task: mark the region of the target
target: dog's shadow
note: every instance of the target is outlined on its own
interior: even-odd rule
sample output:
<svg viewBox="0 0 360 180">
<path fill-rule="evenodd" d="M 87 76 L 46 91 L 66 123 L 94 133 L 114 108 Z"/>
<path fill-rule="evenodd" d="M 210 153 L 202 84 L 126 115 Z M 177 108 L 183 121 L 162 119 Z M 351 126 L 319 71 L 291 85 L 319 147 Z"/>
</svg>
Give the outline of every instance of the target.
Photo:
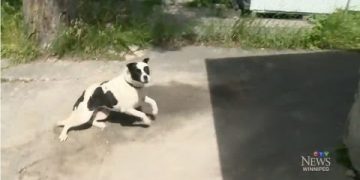
<svg viewBox="0 0 360 180">
<path fill-rule="evenodd" d="M 148 127 L 147 125 L 139 124 L 134 123 L 137 122 L 141 121 L 141 119 L 130 115 L 124 114 L 126 113 L 114 112 L 110 112 L 110 114 L 106 120 L 107 121 L 111 123 L 118 123 L 122 126 L 128 126 L 141 127 L 145 128 Z M 153 121 L 154 119 L 155 118 L 150 116 L 150 117 Z"/>
<path fill-rule="evenodd" d="M 104 121 L 112 123 L 117 123 L 121 125 L 121 126 L 134 127 L 139 127 L 146 128 L 149 126 L 142 124 L 138 124 L 134 122 L 140 122 L 141 120 L 141 119 L 134 116 L 129 115 L 124 113 L 119 112 L 111 111 L 109 115 L 106 119 L 102 120 Z M 73 127 L 69 130 L 84 130 L 89 128 L 92 127 L 92 122 L 93 122 L 92 120 L 82 125 L 75 127 Z M 155 116 L 147 114 L 148 118 L 149 116 L 151 120 L 155 120 Z M 141 108 L 136 108 L 136 109 L 141 111 Z"/>
</svg>

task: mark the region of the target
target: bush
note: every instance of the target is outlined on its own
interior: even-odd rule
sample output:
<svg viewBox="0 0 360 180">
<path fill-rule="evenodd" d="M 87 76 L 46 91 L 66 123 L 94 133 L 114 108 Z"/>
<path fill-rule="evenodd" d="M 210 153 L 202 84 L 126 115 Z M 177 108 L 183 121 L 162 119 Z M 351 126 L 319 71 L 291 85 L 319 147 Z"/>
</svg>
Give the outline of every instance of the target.
<svg viewBox="0 0 360 180">
<path fill-rule="evenodd" d="M 309 38 L 309 39 L 315 47 L 327 49 L 360 49 L 360 12 L 354 12 L 338 11 L 334 13 L 327 16 L 320 16 L 314 20 L 315 25 Z"/>
</svg>

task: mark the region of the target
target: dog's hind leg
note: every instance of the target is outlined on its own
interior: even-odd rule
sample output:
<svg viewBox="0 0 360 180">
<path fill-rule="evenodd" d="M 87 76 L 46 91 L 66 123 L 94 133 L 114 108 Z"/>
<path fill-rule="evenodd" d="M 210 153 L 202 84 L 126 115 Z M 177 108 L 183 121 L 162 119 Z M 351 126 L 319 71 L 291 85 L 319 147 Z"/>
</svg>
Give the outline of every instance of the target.
<svg viewBox="0 0 360 180">
<path fill-rule="evenodd" d="M 145 113 L 142 112 L 135 109 L 127 109 L 129 110 L 125 110 L 124 113 L 126 113 L 126 114 L 140 118 L 141 118 L 142 122 L 141 120 L 141 124 L 148 126 L 150 126 L 151 122 L 151 120 L 147 117 Z M 135 124 L 138 124 L 136 121 Z"/>
<path fill-rule="evenodd" d="M 101 110 L 97 110 L 94 114 L 94 118 L 92 124 L 94 126 L 99 128 L 104 129 L 106 126 L 105 122 L 99 122 L 99 120 L 103 120 L 107 118 L 108 117 L 110 113 L 109 110 L 103 109 L 99 109 Z"/>
<path fill-rule="evenodd" d="M 67 136 L 68 131 L 70 128 L 79 126 L 86 123 L 90 120 L 92 116 L 94 111 L 91 111 L 85 110 L 82 112 L 73 112 L 73 113 L 70 117 L 70 119 L 65 122 L 64 125 L 64 126 L 60 135 L 59 138 L 60 141 L 64 141 L 67 139 L 68 135 Z"/>
</svg>

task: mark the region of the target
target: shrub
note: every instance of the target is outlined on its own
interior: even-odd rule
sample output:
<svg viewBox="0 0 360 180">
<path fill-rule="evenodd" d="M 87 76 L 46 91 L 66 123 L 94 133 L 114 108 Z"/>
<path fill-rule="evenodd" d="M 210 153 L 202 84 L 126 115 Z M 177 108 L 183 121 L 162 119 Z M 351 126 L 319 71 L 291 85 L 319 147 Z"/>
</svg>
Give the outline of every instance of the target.
<svg viewBox="0 0 360 180">
<path fill-rule="evenodd" d="M 360 49 L 360 12 L 354 12 L 338 11 L 334 13 L 327 16 L 322 16 L 318 18 L 315 18 L 314 23 L 315 25 L 309 38 L 313 45 L 320 48 L 329 49 Z"/>
</svg>

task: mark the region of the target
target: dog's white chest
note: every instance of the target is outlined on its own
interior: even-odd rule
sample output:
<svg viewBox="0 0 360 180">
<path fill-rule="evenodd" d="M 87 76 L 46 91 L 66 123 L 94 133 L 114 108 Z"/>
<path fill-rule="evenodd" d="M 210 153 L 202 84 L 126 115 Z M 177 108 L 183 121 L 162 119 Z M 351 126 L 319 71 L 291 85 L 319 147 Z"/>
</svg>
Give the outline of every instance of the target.
<svg viewBox="0 0 360 180">
<path fill-rule="evenodd" d="M 137 89 L 131 86 L 124 81 L 120 81 L 115 82 L 110 82 L 104 89 L 110 90 L 114 95 L 117 101 L 117 104 L 112 108 L 122 111 L 126 110 L 126 109 L 138 107 L 144 100 L 145 95 L 142 89 Z"/>
</svg>

